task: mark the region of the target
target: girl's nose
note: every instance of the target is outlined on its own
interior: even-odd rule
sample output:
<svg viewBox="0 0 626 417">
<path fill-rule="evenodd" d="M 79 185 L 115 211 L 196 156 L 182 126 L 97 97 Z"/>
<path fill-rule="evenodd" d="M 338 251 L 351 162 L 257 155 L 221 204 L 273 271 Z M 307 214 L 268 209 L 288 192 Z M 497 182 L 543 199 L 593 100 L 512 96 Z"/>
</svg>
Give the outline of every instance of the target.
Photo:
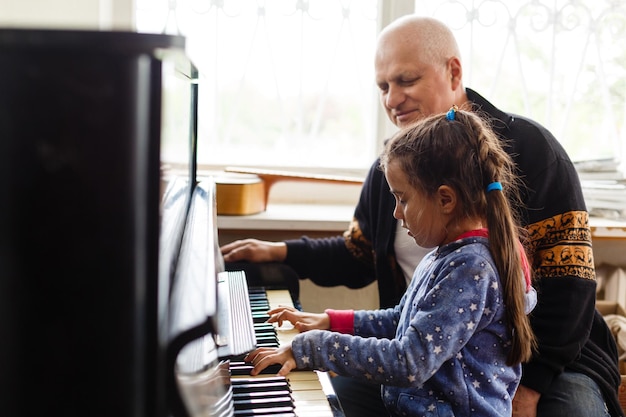
<svg viewBox="0 0 626 417">
<path fill-rule="evenodd" d="M 402 212 L 397 203 L 396 205 L 393 212 L 393 217 L 398 220 L 401 220 L 402 218 Z"/>
</svg>

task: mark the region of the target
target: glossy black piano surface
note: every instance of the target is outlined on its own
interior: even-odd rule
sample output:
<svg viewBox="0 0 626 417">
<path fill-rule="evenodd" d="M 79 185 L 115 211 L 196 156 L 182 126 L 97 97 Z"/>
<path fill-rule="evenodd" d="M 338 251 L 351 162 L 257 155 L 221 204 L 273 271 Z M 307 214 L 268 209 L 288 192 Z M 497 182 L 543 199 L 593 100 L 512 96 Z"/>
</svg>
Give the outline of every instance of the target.
<svg viewBox="0 0 626 417">
<path fill-rule="evenodd" d="M 167 264 L 174 265 L 176 249 L 159 254 L 162 155 L 171 140 L 181 141 L 188 167 L 180 172 L 184 186 L 183 206 L 189 203 L 195 180 L 192 142 L 195 138 L 194 66 L 186 58 L 184 37 L 115 32 L 14 29 L 1 29 L 0 34 L 0 231 L 0 410 L 6 416 L 119 416 L 156 417 L 169 415 L 166 360 L 168 307 L 169 274 L 159 275 L 160 260 L 168 256 Z M 164 91 L 170 81 L 181 87 L 182 99 L 188 101 L 181 110 L 187 114 L 178 130 L 162 130 L 169 116 L 164 111 L 172 97 Z"/>
</svg>

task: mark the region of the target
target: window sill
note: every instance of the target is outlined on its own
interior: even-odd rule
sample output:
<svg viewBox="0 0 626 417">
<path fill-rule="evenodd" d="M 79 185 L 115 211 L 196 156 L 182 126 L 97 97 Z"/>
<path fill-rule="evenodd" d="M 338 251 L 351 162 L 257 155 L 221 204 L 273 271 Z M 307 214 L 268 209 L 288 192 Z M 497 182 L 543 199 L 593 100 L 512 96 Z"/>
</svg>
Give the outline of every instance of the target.
<svg viewBox="0 0 626 417">
<path fill-rule="evenodd" d="M 346 230 L 353 216 L 354 210 L 354 205 L 342 204 L 273 204 L 269 203 L 266 211 L 257 214 L 237 216 L 218 215 L 218 228 L 233 230 L 277 230 L 282 231 L 286 230 L 307 231 L 331 231 L 342 232 Z M 592 217 L 590 222 L 593 238 L 626 239 L 626 221 L 620 221 L 602 218 Z"/>
<path fill-rule="evenodd" d="M 273 204 L 269 203 L 266 211 L 257 214 L 237 216 L 231 215 L 219 215 L 217 221 L 219 229 L 240 230 L 275 230 L 320 231 L 333 231 L 342 232 L 347 229 L 352 218 L 354 210 L 354 205 L 338 204 Z"/>
</svg>

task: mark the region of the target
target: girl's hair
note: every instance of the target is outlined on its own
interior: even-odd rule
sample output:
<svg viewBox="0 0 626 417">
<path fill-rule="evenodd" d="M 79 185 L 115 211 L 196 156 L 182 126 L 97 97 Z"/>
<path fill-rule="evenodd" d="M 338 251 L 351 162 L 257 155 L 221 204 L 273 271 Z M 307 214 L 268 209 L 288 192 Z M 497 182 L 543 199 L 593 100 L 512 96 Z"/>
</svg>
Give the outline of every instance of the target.
<svg viewBox="0 0 626 417">
<path fill-rule="evenodd" d="M 524 233 L 517 220 L 517 207 L 521 207 L 519 192 L 520 181 L 516 173 L 515 164 L 503 148 L 500 140 L 485 121 L 475 114 L 454 109 L 446 114 L 430 116 L 399 132 L 388 141 L 381 156 L 381 169 L 388 165 L 390 161 L 398 162 L 410 184 L 431 197 L 442 184 L 454 189 L 460 202 L 458 215 L 483 219 L 487 224 L 490 250 L 503 285 L 507 324 L 512 333 L 512 344 L 506 360 L 509 365 L 529 361 L 536 346 L 536 341 L 525 308 L 526 281 L 523 272 L 523 247 L 520 240 Z M 488 184 L 499 182 L 503 187 L 487 192 Z"/>
</svg>

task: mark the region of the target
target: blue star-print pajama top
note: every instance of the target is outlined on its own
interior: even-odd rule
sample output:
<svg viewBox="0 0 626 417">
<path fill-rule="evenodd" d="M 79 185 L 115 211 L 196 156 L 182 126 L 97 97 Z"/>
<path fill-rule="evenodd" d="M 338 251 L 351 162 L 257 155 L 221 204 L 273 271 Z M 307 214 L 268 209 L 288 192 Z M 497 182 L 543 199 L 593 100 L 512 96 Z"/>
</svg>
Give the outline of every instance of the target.
<svg viewBox="0 0 626 417">
<path fill-rule="evenodd" d="M 391 309 L 354 312 L 354 335 L 318 330 L 301 333 L 291 343 L 298 368 L 334 371 L 338 374 L 368 380 L 382 385 L 381 392 L 383 400 L 390 414 L 396 416 L 502 416 L 511 414 L 511 401 L 520 380 L 521 366 L 506 366 L 506 358 L 511 337 L 506 325 L 501 282 L 488 248 L 488 239 L 474 236 L 451 242 L 430 253 L 417 267 L 412 282 L 398 305 Z"/>
</svg>

